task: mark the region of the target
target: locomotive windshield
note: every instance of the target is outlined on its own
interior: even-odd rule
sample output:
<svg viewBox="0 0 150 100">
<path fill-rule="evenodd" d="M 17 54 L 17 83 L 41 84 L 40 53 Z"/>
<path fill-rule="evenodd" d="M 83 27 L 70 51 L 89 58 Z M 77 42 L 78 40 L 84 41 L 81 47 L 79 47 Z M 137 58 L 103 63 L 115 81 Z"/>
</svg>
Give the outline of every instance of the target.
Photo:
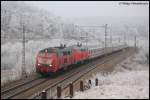
<svg viewBox="0 0 150 100">
<path fill-rule="evenodd" d="M 46 64 L 50 65 L 52 63 L 52 59 L 50 59 L 39 57 L 38 59 L 38 63 L 42 64 Z"/>
<path fill-rule="evenodd" d="M 45 50 L 41 50 L 40 53 L 45 53 L 45 52 L 49 53 L 53 53 L 57 51 L 53 49 L 43 49 Z"/>
</svg>

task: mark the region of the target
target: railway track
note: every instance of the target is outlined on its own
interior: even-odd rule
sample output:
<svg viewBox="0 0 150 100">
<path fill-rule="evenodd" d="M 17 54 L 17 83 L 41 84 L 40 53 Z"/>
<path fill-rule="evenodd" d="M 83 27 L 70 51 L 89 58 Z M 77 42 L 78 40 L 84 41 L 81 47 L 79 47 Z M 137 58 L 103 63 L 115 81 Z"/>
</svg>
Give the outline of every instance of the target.
<svg viewBox="0 0 150 100">
<path fill-rule="evenodd" d="M 30 80 L 24 82 L 16 85 L 15 86 L 4 89 L 1 91 L 1 98 L 5 99 L 9 99 L 15 96 L 16 95 L 20 94 L 20 93 L 25 91 L 29 89 L 42 83 L 45 81 L 47 81 L 47 79 L 42 79 L 41 77 L 37 77 L 37 78 Z"/>
<path fill-rule="evenodd" d="M 67 81 L 71 81 L 71 77 L 75 76 L 76 75 L 80 76 L 80 77 L 84 74 L 86 74 L 82 72 L 86 67 L 86 71 L 85 72 L 87 73 L 94 69 L 95 68 L 96 68 L 96 64 L 101 61 L 102 64 L 102 62 L 105 63 L 107 61 L 105 57 L 103 59 L 99 59 L 97 60 L 82 66 L 83 67 L 79 67 L 75 69 L 73 68 L 75 70 L 68 70 L 70 71 L 62 75 L 55 78 L 45 78 L 32 80 L 32 81 L 21 84 L 19 84 L 19 85 L 3 91 L 1 93 L 1 98 L 5 99 L 12 98 L 26 98 L 30 96 L 30 98 L 33 98 L 33 96 L 37 91 L 37 90 L 39 91 L 42 91 L 44 89 L 44 90 L 48 90 L 50 88 L 54 87 L 59 84 L 62 83 L 67 80 Z M 108 55 L 107 58 L 112 59 L 111 55 L 113 55 L 112 53 L 109 57 Z M 39 90 L 37 89 L 40 88 L 41 87 L 41 90 L 39 89 Z M 75 79 L 77 80 L 77 76 Z M 95 64 L 95 67 L 92 67 L 94 66 Z M 49 88 L 44 88 L 46 87 L 47 87 Z M 116 54 L 118 54 L 117 52 Z M 34 90 L 36 91 L 33 91 Z"/>
</svg>

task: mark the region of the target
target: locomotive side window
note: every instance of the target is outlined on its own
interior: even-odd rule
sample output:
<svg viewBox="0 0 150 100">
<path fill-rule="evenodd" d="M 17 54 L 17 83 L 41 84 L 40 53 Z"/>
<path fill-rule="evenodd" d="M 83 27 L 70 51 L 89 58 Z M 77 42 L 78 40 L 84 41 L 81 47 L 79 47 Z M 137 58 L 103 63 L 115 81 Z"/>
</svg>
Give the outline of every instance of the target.
<svg viewBox="0 0 150 100">
<path fill-rule="evenodd" d="M 72 53 L 69 51 L 65 51 L 64 50 L 63 55 L 70 55 Z"/>
<path fill-rule="evenodd" d="M 70 53 L 72 52 L 68 51 L 68 55 L 72 54 Z"/>
<path fill-rule="evenodd" d="M 81 49 L 82 52 L 87 51 L 85 49 Z"/>
</svg>

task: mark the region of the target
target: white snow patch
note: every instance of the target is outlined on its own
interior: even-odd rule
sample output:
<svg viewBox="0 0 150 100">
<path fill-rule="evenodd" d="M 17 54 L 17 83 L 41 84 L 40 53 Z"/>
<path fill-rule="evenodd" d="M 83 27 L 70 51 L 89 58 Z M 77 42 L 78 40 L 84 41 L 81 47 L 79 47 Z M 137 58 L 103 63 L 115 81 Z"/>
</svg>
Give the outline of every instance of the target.
<svg viewBox="0 0 150 100">
<path fill-rule="evenodd" d="M 149 70 L 147 66 L 138 65 L 138 66 L 131 66 L 134 67 L 135 67 L 135 71 L 133 68 L 132 71 L 131 71 L 127 69 L 122 68 L 121 66 L 116 66 L 118 67 L 117 69 L 121 68 L 120 69 L 120 70 L 115 71 L 108 75 L 97 74 L 91 79 L 93 84 L 91 85 L 94 85 L 94 82 L 95 78 L 98 78 L 99 82 L 99 86 L 94 86 L 90 89 L 85 91 L 86 92 L 79 92 L 75 93 L 75 95 L 74 99 L 109 99 L 138 99 L 149 98 Z M 144 67 L 144 69 L 141 68 Z"/>
</svg>

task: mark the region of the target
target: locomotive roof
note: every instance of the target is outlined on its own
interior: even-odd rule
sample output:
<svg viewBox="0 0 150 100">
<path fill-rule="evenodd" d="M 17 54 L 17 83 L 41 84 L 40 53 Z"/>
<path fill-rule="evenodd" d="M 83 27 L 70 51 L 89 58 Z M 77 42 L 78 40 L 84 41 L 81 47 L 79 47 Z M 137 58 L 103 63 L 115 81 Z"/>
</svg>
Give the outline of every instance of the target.
<svg viewBox="0 0 150 100">
<path fill-rule="evenodd" d="M 59 47 L 61 46 L 55 47 L 50 47 L 40 50 L 40 53 L 42 53 L 46 51 L 46 49 L 48 53 L 57 52 L 67 50 L 71 50 L 72 48 L 81 49 L 85 49 L 87 47 L 83 46 L 71 45 L 73 46 L 63 47 Z"/>
<path fill-rule="evenodd" d="M 84 46 L 70 45 L 72 46 L 64 47 L 59 47 L 61 46 L 54 47 L 50 47 L 43 49 L 38 52 L 43 53 L 47 50 L 48 53 L 56 53 L 64 51 L 67 51 L 68 49 L 68 51 L 74 48 L 78 49 L 79 50 L 83 49 L 87 49 L 91 50 L 100 48 L 102 47 L 88 46 Z"/>
</svg>

